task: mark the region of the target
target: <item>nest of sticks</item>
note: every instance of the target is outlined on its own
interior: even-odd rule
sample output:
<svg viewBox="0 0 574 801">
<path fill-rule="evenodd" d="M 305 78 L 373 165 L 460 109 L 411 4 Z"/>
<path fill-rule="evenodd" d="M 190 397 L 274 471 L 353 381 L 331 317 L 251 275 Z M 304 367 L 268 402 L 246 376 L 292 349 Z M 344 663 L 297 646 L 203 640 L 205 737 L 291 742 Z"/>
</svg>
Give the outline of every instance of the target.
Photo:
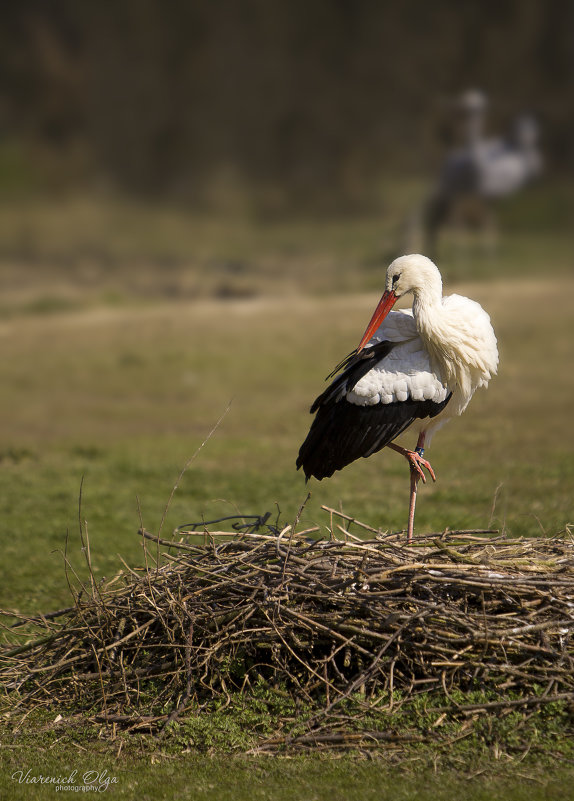
<svg viewBox="0 0 574 801">
<path fill-rule="evenodd" d="M 443 696 L 445 710 L 454 705 L 453 690 L 493 689 L 501 700 L 476 705 L 483 708 L 512 704 L 526 708 L 560 700 L 574 702 L 574 547 L 571 537 L 511 540 L 495 533 L 461 531 L 417 537 L 409 548 L 401 535 L 385 535 L 332 509 L 329 539 L 310 540 L 310 532 L 272 526 L 265 517 L 230 531 L 180 531 L 174 540 L 162 540 L 142 530 L 151 566 L 136 570 L 129 568 L 104 585 L 84 584 L 70 608 L 34 617 L 22 616 L 10 626 L 11 643 L 2 654 L 1 678 L 21 709 L 57 703 L 90 713 L 95 719 L 157 729 L 195 705 L 263 684 L 279 688 L 328 714 L 347 698 L 406 698 L 432 689 Z M 24 627 L 27 641 L 14 647 L 14 634 Z"/>
</svg>

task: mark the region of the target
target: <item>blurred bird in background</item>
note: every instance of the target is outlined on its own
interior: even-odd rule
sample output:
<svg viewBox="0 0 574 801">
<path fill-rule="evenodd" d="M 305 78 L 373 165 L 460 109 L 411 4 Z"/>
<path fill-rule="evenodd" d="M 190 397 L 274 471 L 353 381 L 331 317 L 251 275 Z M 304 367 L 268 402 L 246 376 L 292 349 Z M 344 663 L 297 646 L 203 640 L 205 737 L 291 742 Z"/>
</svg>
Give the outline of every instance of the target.
<svg viewBox="0 0 574 801">
<path fill-rule="evenodd" d="M 493 209 L 496 202 L 520 191 L 540 175 L 542 170 L 542 158 L 538 143 L 539 135 L 538 124 L 532 116 L 522 115 L 516 119 L 508 137 L 487 137 L 485 133 L 488 98 L 482 91 L 470 90 L 463 93 L 455 102 L 454 109 L 459 118 L 463 141 L 461 145 L 448 151 L 443 161 L 436 183 L 424 204 L 422 218 L 425 251 L 436 258 L 439 235 L 444 226 L 450 223 L 457 226 L 470 225 L 486 232 L 485 241 L 492 250 L 496 239 Z"/>
</svg>

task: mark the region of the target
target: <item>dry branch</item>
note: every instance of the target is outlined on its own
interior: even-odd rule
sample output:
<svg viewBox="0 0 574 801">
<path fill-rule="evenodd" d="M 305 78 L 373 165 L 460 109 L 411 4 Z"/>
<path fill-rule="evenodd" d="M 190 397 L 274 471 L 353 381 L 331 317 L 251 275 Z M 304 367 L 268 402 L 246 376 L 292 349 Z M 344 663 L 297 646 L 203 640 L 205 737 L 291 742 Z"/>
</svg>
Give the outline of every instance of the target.
<svg viewBox="0 0 574 801">
<path fill-rule="evenodd" d="M 359 692 L 366 703 L 387 694 L 391 707 L 397 690 L 404 697 L 434 689 L 445 699 L 435 711 L 486 710 L 498 705 L 531 707 L 558 700 L 574 702 L 574 544 L 568 539 L 512 540 L 460 531 L 418 537 L 412 549 L 398 535 L 377 534 L 366 542 L 347 537 L 349 524 L 373 534 L 373 529 L 329 508 L 332 523 L 330 540 L 312 541 L 304 533 L 258 524 L 257 529 L 177 532 L 180 541 L 161 540 L 142 530 L 139 535 L 166 550 L 160 567 L 129 570 L 88 594 L 79 595 L 74 606 L 54 614 L 22 616 L 3 630 L 10 631 L 0 674 L 13 706 L 15 696 L 20 707 L 56 703 L 87 710 L 95 717 L 135 727 L 174 719 L 192 702 L 203 702 L 262 682 L 319 705 L 314 721 L 327 719 L 343 700 Z M 496 690 L 502 700 L 458 708 L 451 698 L 452 691 L 478 688 Z M 346 732 L 290 740 L 293 744 L 357 742 Z M 14 632 L 27 626 L 28 642 L 15 644 Z M 385 734 L 364 732 L 360 742 L 385 740 Z M 335 539 L 336 518 L 345 522 L 344 540 Z M 512 690 L 514 701 L 504 700 Z"/>
</svg>

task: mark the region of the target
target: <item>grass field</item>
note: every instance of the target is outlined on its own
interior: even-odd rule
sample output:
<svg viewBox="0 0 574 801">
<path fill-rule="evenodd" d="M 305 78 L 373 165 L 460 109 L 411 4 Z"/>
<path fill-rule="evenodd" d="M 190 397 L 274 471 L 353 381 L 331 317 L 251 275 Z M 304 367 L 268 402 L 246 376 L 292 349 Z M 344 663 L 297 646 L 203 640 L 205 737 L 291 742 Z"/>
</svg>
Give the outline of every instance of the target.
<svg viewBox="0 0 574 801">
<path fill-rule="evenodd" d="M 183 245 L 171 298 L 165 271 L 146 264 L 139 275 L 130 263 L 114 262 L 100 283 L 87 266 L 80 281 L 55 268 L 60 250 L 29 264 L 24 274 L 6 260 L 0 326 L 2 392 L 0 398 L 0 503 L 3 558 L 0 565 L 0 607 L 28 612 L 46 611 L 70 603 L 61 557 L 69 531 L 68 556 L 81 575 L 84 568 L 78 533 L 80 519 L 87 521 L 95 575 L 108 577 L 121 568 L 120 556 L 129 564 L 141 564 L 140 524 L 169 536 L 175 526 L 234 513 L 279 515 L 283 523 L 292 521 L 308 490 L 294 466 L 297 451 L 310 423 L 308 408 L 330 370 L 356 343 L 380 293 L 383 271 L 374 224 L 354 222 L 331 229 L 319 228 L 314 249 L 302 257 L 304 271 L 289 273 L 313 230 L 287 229 L 262 243 L 237 229 L 223 250 L 217 226 L 209 236 L 202 228 L 206 255 L 200 269 L 185 277 Z M 438 433 L 428 454 L 438 475 L 438 484 L 420 489 L 416 527 L 422 531 L 492 526 L 516 535 L 558 535 L 574 523 L 572 400 L 574 396 L 574 282 L 569 238 L 520 232 L 510 238 L 495 265 L 480 258 L 460 269 L 451 253 L 448 289 L 477 298 L 491 314 L 500 342 L 501 371 L 487 392 L 479 392 L 464 416 Z M 3 741 L 10 773 L 3 776 L 2 797 L 42 798 L 54 790 L 15 784 L 8 776 L 24 762 L 38 773 L 57 774 L 89 764 L 87 750 L 97 754 L 98 769 L 120 776 L 117 797 L 155 798 L 343 798 L 360 785 L 362 798 L 381 798 L 381 788 L 393 789 L 393 798 L 445 798 L 464 792 L 466 798 L 543 798 L 568 797 L 563 786 L 574 778 L 568 764 L 549 775 L 523 768 L 530 782 L 526 787 L 514 765 L 505 780 L 504 757 L 484 779 L 460 779 L 454 766 L 444 786 L 425 759 L 413 758 L 402 779 L 389 762 L 311 759 L 254 761 L 198 756 L 142 744 L 100 743 L 94 730 L 14 735 L 11 724 Z M 385 451 L 322 483 L 313 482 L 302 522 L 328 525 L 323 503 L 388 531 L 406 527 L 408 470 L 400 457 Z M 217 250 L 240 253 L 241 267 L 226 266 L 229 293 L 207 267 Z M 331 269 L 337 276 L 334 293 L 321 294 Z M 182 468 L 192 458 L 163 519 L 166 505 Z M 206 291 L 182 292 L 186 280 L 197 288 L 204 279 Z M 274 269 L 285 278 L 275 284 L 270 265 L 275 251 Z M 33 242 L 42 239 L 32 218 Z M 160 782 L 171 787 L 165 796 L 156 788 Z M 161 225 L 178 232 L 178 221 Z M 469 763 L 460 772 L 472 776 Z M 520 254 L 527 254 L 522 272 Z"/>
<path fill-rule="evenodd" d="M 145 527 L 155 532 L 178 474 L 231 403 L 218 429 L 191 464 L 177 489 L 164 525 L 164 534 L 182 523 L 236 513 L 251 514 L 280 511 L 282 520 L 291 521 L 306 494 L 304 480 L 294 469 L 295 456 L 309 424 L 308 406 L 334 363 L 352 347 L 375 302 L 375 294 L 349 297 L 268 299 L 92 309 L 86 312 L 15 318 L 3 324 L 3 390 L 0 406 L 1 461 L 4 491 L 1 499 L 5 546 L 2 604 L 30 611 L 66 601 L 67 590 L 62 582 L 60 549 L 69 530 L 71 555 L 78 554 L 78 498 L 83 478 L 82 517 L 88 521 L 96 567 L 105 576 L 118 569 L 117 553 L 131 563 L 140 559 L 138 504 Z M 518 535 L 556 534 L 574 519 L 572 493 L 572 431 L 568 424 L 574 376 L 566 366 L 572 362 L 571 281 L 547 279 L 543 287 L 531 280 L 457 287 L 479 299 L 491 312 L 500 341 L 501 370 L 487 392 L 478 393 L 465 415 L 438 433 L 429 452 L 440 480 L 421 491 L 417 521 L 421 531 L 496 526 Z M 329 481 L 310 483 L 312 497 L 303 516 L 307 522 L 327 523 L 320 505 L 341 506 L 349 514 L 391 531 L 404 528 L 409 477 L 402 460 L 389 452 L 355 464 Z"/>
</svg>

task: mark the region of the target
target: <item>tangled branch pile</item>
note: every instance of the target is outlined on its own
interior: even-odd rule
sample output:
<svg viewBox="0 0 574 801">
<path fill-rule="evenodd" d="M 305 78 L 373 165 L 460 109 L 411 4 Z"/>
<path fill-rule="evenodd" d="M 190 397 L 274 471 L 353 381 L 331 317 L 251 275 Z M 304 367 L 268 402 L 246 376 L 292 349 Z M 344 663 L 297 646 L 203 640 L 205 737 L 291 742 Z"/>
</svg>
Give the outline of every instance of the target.
<svg viewBox="0 0 574 801">
<path fill-rule="evenodd" d="M 443 694 L 447 706 L 455 689 L 491 688 L 525 706 L 559 699 L 574 700 L 574 544 L 568 539 L 511 540 L 461 531 L 418 538 L 410 548 L 397 535 L 385 536 L 360 523 L 373 537 L 363 542 L 349 533 L 345 516 L 339 514 L 344 539 L 312 541 L 290 529 L 207 533 L 169 541 L 160 541 L 145 532 L 139 532 L 165 551 L 161 565 L 128 572 L 79 596 L 71 609 L 23 620 L 37 628 L 33 639 L 4 651 L 2 678 L 25 706 L 66 702 L 106 720 L 135 722 L 144 719 L 164 722 L 193 703 L 265 682 L 328 711 L 358 692 L 364 699 L 398 690 L 405 697 L 431 688 Z"/>
</svg>

